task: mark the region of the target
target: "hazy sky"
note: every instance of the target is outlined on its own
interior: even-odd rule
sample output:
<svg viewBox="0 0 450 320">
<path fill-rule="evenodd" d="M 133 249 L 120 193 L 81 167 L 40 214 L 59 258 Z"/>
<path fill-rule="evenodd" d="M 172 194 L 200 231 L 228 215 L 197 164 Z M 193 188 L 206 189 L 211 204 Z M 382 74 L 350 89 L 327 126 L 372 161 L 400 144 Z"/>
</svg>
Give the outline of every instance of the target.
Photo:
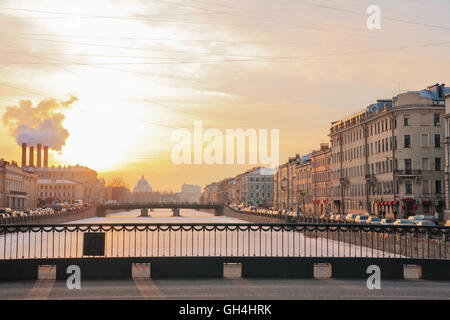
<svg viewBox="0 0 450 320">
<path fill-rule="evenodd" d="M 62 101 L 72 95 L 78 98 L 71 108 L 60 111 L 66 116 L 63 124 L 70 134 L 61 152 L 50 153 L 50 164 L 79 164 L 95 168 L 106 180 L 121 175 L 132 187 L 143 173 L 155 190 L 179 190 L 181 183 L 206 184 L 241 172 L 253 165 L 174 165 L 169 155 L 174 145 L 170 138 L 173 130 L 184 128 L 192 130 L 194 120 L 203 120 L 204 127 L 220 129 L 224 134 L 226 129 L 280 129 L 280 160 L 284 161 L 291 155 L 308 153 L 322 142 L 327 142 L 330 123 L 362 109 L 379 98 L 390 98 L 401 91 L 422 89 L 434 83 L 445 83 L 450 73 L 450 1 L 446 0 L 304 0 L 251 0 L 235 1 L 213 0 L 91 0 L 75 1 L 55 0 L 0 0 L 0 116 L 21 100 L 31 100 L 34 105 L 45 99 L 54 98 Z M 21 151 L 5 124 L 0 123 L 0 158 L 19 161 Z M 378 5 L 381 9 L 381 30 L 367 30 L 368 5 Z"/>
</svg>

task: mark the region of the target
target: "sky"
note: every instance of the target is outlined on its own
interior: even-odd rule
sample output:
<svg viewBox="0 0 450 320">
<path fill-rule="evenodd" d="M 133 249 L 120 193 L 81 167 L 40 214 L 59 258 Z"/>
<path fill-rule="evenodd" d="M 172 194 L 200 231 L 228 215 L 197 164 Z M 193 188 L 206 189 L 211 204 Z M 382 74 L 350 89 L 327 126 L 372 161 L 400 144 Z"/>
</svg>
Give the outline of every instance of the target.
<svg viewBox="0 0 450 320">
<path fill-rule="evenodd" d="M 29 101 L 31 106 L 53 99 L 55 108 L 74 96 L 72 105 L 53 111 L 69 134 L 59 150 L 50 150 L 49 165 L 85 165 L 96 170 L 107 181 L 121 176 L 132 188 L 143 174 L 154 190 L 179 191 L 182 183 L 204 185 L 243 172 L 254 164 L 173 164 L 171 153 L 176 143 L 171 139 L 173 131 L 183 129 L 193 133 L 194 121 L 202 121 L 204 129 L 216 129 L 225 134 L 227 129 L 279 129 L 280 163 L 297 154 L 307 154 L 327 141 L 331 122 L 361 110 L 378 99 L 387 98 L 408 90 L 419 90 L 436 83 L 446 83 L 450 71 L 450 0 L 252 0 L 234 1 L 212 0 L 82 0 L 77 2 L 62 0 L 0 0 L 0 117 L 21 101 Z M 11 127 L 4 120 L 0 125 L 0 157 L 8 161 L 21 159 L 21 151 Z M 369 5 L 380 6 L 381 29 L 368 30 L 366 23 L 369 15 L 366 11 Z"/>
</svg>

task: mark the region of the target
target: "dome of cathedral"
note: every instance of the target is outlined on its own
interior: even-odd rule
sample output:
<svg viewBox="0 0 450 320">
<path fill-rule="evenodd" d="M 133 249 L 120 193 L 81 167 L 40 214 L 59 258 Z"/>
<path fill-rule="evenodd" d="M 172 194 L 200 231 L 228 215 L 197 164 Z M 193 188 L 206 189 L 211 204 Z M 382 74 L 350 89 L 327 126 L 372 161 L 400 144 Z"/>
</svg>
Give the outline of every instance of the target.
<svg viewBox="0 0 450 320">
<path fill-rule="evenodd" d="M 145 179 L 143 175 L 136 185 L 134 189 L 134 193 L 152 192 L 152 188 L 151 187 L 148 183 L 146 179 Z"/>
</svg>

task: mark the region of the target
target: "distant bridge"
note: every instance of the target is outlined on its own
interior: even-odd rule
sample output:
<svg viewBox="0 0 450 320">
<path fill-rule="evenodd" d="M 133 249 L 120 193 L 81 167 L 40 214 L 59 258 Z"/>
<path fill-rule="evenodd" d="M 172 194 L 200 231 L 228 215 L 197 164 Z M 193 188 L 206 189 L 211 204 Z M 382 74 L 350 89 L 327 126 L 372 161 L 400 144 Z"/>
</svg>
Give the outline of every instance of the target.
<svg viewBox="0 0 450 320">
<path fill-rule="evenodd" d="M 171 202 L 167 203 L 153 202 L 148 203 L 131 203 L 104 205 L 97 206 L 97 216 L 102 217 L 106 217 L 106 210 L 124 210 L 141 209 L 141 216 L 148 216 L 148 209 L 172 209 L 173 213 L 173 216 L 180 216 L 180 209 L 192 209 L 199 210 L 204 209 L 215 210 L 215 216 L 223 216 L 223 204 L 217 203 L 210 203 L 206 204 L 198 203 L 188 203 L 190 202 L 183 203 L 179 203 Z"/>
</svg>

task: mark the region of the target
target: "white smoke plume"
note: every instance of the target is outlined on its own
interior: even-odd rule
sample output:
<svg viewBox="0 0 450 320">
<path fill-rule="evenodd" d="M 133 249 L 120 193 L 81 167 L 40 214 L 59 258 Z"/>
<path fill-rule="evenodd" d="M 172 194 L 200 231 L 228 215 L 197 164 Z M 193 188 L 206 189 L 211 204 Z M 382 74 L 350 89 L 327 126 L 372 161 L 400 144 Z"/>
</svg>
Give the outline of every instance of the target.
<svg viewBox="0 0 450 320">
<path fill-rule="evenodd" d="M 4 124 L 10 129 L 11 134 L 15 137 L 18 144 L 26 143 L 29 145 L 35 145 L 39 143 L 57 151 L 60 151 L 66 140 L 69 135 L 69 131 L 61 125 L 65 118 L 64 114 L 58 111 L 63 109 L 67 109 L 71 108 L 73 103 L 79 99 L 74 96 L 70 96 L 66 101 L 58 101 L 54 99 L 42 100 L 37 106 L 33 107 L 31 100 L 21 100 L 17 106 L 8 106 L 2 118 Z"/>
</svg>

